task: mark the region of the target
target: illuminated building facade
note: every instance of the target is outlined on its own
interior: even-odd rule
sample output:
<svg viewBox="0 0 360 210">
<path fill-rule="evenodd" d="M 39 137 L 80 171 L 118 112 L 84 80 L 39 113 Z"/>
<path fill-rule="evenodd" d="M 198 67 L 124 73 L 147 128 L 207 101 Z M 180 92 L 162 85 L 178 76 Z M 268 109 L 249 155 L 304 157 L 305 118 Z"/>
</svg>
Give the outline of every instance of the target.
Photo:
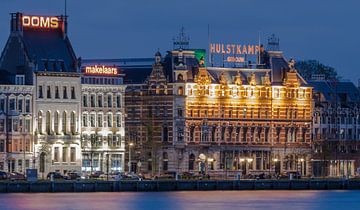
<svg viewBox="0 0 360 210">
<path fill-rule="evenodd" d="M 173 172 L 186 172 L 205 173 L 215 176 L 234 175 L 239 173 L 257 175 L 262 173 L 271 174 L 289 172 L 297 172 L 303 175 L 311 175 L 311 146 L 312 90 L 293 67 L 293 63 L 285 60 L 281 52 L 267 52 L 269 57 L 265 66 L 241 68 L 203 67 L 201 59 L 197 59 L 195 50 L 173 50 L 165 57 L 164 62 L 155 62 L 153 69 L 144 83 L 135 85 L 128 85 L 126 99 L 127 118 L 126 125 L 128 140 L 135 142 L 131 158 L 134 171 L 156 175 Z"/>
<path fill-rule="evenodd" d="M 360 137 L 360 113 L 359 109 L 360 103 L 360 91 L 351 81 L 328 81 L 321 77 L 317 77 L 308 83 L 314 87 L 313 96 L 315 104 L 313 114 L 313 172 L 314 176 L 347 177 L 355 175 L 357 169 L 360 165 L 360 147 L 359 143 Z"/>
<path fill-rule="evenodd" d="M 84 69 L 81 84 L 81 98 L 82 108 L 81 113 L 82 127 L 81 131 L 82 145 L 82 171 L 90 172 L 95 171 L 102 171 L 106 172 L 117 171 L 124 171 L 125 139 L 124 110 L 124 105 L 125 85 L 123 85 L 123 76 L 117 67 L 102 67 L 98 68 L 93 66 L 85 66 Z M 89 71 L 94 68 L 97 71 Z"/>
<path fill-rule="evenodd" d="M 13 85 L 0 85 L 0 171 L 17 172 L 23 173 L 27 169 L 33 167 L 33 99 L 34 88 L 30 85 L 23 85 L 23 80 L 18 83 Z M 23 78 L 23 75 L 18 75 L 18 78 Z"/>
<path fill-rule="evenodd" d="M 3 83 L 8 84 L 16 84 L 21 80 L 24 87 L 31 87 L 33 92 L 31 104 L 31 112 L 34 113 L 31 117 L 31 131 L 34 150 L 31 151 L 34 158 L 32 166 L 39 169 L 39 175 L 44 177 L 49 171 L 57 171 L 64 173 L 71 170 L 75 170 L 79 171 L 81 169 L 80 140 L 80 114 L 81 108 L 80 97 L 81 85 L 80 81 L 79 64 L 67 35 L 67 17 L 63 16 L 50 17 L 36 16 L 32 16 L 21 13 L 12 13 L 10 22 L 11 30 L 9 38 L 3 51 L 0 60 L 0 66 Z M 26 141 L 27 137 L 25 135 L 25 166 L 27 165 L 26 156 L 26 151 L 30 151 L 26 147 Z M 28 109 L 26 103 L 24 109 Z"/>
</svg>

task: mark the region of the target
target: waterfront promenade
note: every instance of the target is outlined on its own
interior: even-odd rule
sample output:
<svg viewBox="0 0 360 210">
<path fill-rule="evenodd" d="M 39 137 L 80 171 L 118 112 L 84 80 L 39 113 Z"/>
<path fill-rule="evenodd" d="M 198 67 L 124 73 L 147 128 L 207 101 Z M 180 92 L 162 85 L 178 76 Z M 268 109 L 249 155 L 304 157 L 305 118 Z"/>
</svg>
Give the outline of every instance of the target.
<svg viewBox="0 0 360 210">
<path fill-rule="evenodd" d="M 48 181 L 30 182 L 0 182 L 0 193 L 18 193 L 65 192 L 117 192 L 138 191 L 142 192 L 151 191 L 195 191 L 218 190 L 360 190 L 360 179 L 351 179 L 347 180 L 343 179 L 323 180 L 314 180 L 310 179 L 308 180 L 185 180 L 157 180 L 135 181 L 56 181 L 52 182 Z"/>
</svg>

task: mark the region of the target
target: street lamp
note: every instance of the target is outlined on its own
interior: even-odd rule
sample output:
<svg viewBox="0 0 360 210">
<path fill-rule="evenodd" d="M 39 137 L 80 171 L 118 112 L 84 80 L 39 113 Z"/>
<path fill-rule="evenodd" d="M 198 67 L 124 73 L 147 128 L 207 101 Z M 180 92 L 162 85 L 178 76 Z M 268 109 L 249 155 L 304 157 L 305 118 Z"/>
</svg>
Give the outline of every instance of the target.
<svg viewBox="0 0 360 210">
<path fill-rule="evenodd" d="M 129 144 L 129 160 L 128 165 L 129 169 L 128 167 L 129 174 L 131 171 L 131 148 L 134 144 L 131 142 Z"/>
<path fill-rule="evenodd" d="M 303 166 L 304 158 L 300 158 L 299 162 L 300 160 L 300 165 L 301 167 L 300 166 L 301 172 L 301 176 L 303 173 Z"/>
<path fill-rule="evenodd" d="M 278 158 L 273 158 L 274 166 L 275 176 L 276 176 L 278 172 L 277 169 L 277 162 L 279 161 Z"/>
</svg>

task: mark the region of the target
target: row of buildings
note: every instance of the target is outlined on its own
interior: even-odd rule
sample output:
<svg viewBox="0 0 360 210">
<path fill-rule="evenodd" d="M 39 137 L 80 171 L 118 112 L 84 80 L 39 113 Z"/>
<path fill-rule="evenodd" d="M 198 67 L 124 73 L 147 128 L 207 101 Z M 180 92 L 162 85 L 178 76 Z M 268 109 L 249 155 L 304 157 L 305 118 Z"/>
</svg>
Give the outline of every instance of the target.
<svg viewBox="0 0 360 210">
<path fill-rule="evenodd" d="M 86 172 L 101 171 L 128 171 L 156 176 L 168 173 L 190 172 L 208 174 L 212 176 L 232 176 L 239 173 L 246 175 L 269 174 L 296 172 L 310 176 L 335 176 L 354 175 L 358 162 L 360 132 L 358 107 L 360 96 L 358 88 L 349 82 L 329 82 L 322 78 L 306 81 L 298 73 L 292 60 L 287 61 L 280 50 L 267 50 L 259 46 L 257 64 L 237 67 L 215 67 L 205 64 L 206 51 L 199 49 L 189 49 L 182 36 L 178 43 L 183 43 L 163 56 L 158 51 L 153 58 L 113 59 L 83 59 L 77 58 L 67 35 L 67 16 L 50 17 L 29 16 L 21 13 L 12 13 L 10 24 L 11 32 L 0 59 L 0 170 L 24 172 L 28 168 L 37 168 L 41 177 L 54 170 L 63 173 L 73 170 Z"/>
</svg>

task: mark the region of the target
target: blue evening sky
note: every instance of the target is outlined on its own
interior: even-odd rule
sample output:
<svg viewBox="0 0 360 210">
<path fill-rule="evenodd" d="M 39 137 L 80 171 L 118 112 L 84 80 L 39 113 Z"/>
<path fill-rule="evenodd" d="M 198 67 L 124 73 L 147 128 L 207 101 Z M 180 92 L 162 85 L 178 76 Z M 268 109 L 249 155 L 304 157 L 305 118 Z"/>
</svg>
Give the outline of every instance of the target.
<svg viewBox="0 0 360 210">
<path fill-rule="evenodd" d="M 190 44 L 192 48 L 208 48 L 208 23 L 210 27 L 211 40 L 215 42 L 256 44 L 260 33 L 262 41 L 266 43 L 266 38 L 273 33 L 280 38 L 280 46 L 287 58 L 304 59 L 316 59 L 327 65 L 333 66 L 346 79 L 350 79 L 357 84 L 360 77 L 358 52 L 360 47 L 360 1 L 355 0 L 254 0 L 115 0 L 68 0 L 69 30 L 69 35 L 77 55 L 83 58 L 114 58 L 137 57 L 152 57 L 158 47 L 164 55 L 166 50 L 172 50 L 172 38 L 178 34 L 180 27 L 184 26 L 191 39 Z M 3 49 L 9 34 L 9 13 L 17 11 L 30 14 L 49 15 L 58 15 L 64 13 L 64 0 L 0 0 L 0 48 Z"/>
</svg>

